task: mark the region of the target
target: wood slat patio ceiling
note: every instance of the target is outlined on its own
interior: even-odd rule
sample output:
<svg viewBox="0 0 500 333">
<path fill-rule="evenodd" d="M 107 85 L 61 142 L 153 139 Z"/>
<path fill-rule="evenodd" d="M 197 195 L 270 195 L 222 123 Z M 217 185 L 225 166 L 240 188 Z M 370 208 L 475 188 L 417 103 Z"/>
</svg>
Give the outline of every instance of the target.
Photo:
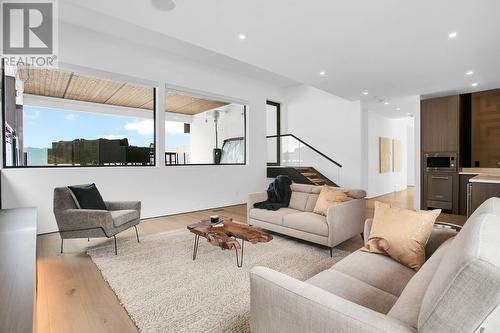
<svg viewBox="0 0 500 333">
<path fill-rule="evenodd" d="M 153 110 L 153 88 L 145 86 L 80 74 L 60 69 L 44 69 L 29 67 L 19 67 L 19 74 L 24 83 L 24 93 L 35 95 L 59 98 L 111 105 Z M 178 92 L 168 91 L 165 96 L 166 102 L 166 111 L 180 114 L 193 115 L 222 106 L 227 105 L 228 103 L 201 98 Z"/>
</svg>

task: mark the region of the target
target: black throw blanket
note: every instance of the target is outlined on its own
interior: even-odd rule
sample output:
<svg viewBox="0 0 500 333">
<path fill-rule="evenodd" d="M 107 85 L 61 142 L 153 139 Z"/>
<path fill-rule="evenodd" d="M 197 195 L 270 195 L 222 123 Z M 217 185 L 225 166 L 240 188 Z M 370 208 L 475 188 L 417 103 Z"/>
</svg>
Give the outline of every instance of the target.
<svg viewBox="0 0 500 333">
<path fill-rule="evenodd" d="M 268 186 L 267 193 L 268 198 L 266 201 L 260 202 L 254 204 L 254 208 L 257 208 L 276 211 L 281 208 L 288 207 L 290 200 L 292 192 L 290 186 L 292 183 L 291 179 L 287 176 L 280 175 Z"/>
</svg>

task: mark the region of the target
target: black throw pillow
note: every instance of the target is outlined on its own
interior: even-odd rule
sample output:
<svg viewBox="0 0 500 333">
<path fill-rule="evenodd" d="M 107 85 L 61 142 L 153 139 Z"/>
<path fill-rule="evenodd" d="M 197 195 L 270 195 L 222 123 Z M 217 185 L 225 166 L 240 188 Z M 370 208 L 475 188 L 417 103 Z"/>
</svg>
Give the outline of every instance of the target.
<svg viewBox="0 0 500 333">
<path fill-rule="evenodd" d="M 90 184 L 69 186 L 68 187 L 72 192 L 77 200 L 79 204 L 81 209 L 106 210 L 106 206 L 103 199 L 94 183 Z"/>
</svg>

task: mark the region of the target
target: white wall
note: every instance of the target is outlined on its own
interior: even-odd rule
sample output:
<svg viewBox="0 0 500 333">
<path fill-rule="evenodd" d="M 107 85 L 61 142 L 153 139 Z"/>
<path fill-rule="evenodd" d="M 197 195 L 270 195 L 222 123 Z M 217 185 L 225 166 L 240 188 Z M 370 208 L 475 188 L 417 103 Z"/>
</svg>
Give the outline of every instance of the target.
<svg viewBox="0 0 500 333">
<path fill-rule="evenodd" d="M 352 102 L 315 88 L 303 85 L 298 85 L 287 88 L 286 93 L 287 108 L 282 108 L 283 115 L 282 120 L 282 133 L 292 133 L 342 165 L 338 185 L 345 187 L 361 188 L 361 146 L 362 138 L 360 101 Z M 335 181 L 339 169 L 326 160 L 317 157 L 315 165 L 319 165 L 319 171 Z"/>
<path fill-rule="evenodd" d="M 362 130 L 365 134 L 362 146 L 363 151 L 362 176 L 362 181 L 370 197 L 381 195 L 402 189 L 409 185 L 415 185 L 414 208 L 420 207 L 420 168 L 419 164 L 420 160 L 420 96 L 416 95 L 393 97 L 385 100 L 390 104 L 385 104 L 376 99 L 370 98 L 362 101 Z M 402 149 L 406 155 L 403 159 L 403 171 L 398 174 L 391 173 L 385 174 L 378 174 L 378 136 L 393 137 L 406 137 Z"/>
<path fill-rule="evenodd" d="M 90 74 L 105 72 L 116 73 L 122 79 L 138 78 L 138 83 L 154 83 L 163 90 L 164 84 L 219 96 L 225 96 L 229 99 L 245 101 L 250 106 L 247 115 L 247 166 L 126 167 L 19 169 L 2 169 L 2 208 L 34 206 L 38 208 L 38 233 L 55 232 L 57 228 L 52 211 L 53 188 L 57 186 L 95 182 L 106 200 L 141 200 L 143 204 L 142 217 L 150 217 L 246 202 L 247 193 L 266 189 L 267 184 L 265 143 L 266 124 L 266 99 L 282 101 L 284 96 L 280 87 L 242 75 L 192 61 L 156 48 L 137 45 L 118 38 L 67 24 L 60 24 L 60 64 L 71 64 L 74 70 L 83 65 Z M 157 146 L 162 147 L 163 140 L 157 138 Z"/>
<path fill-rule="evenodd" d="M 368 175 L 367 179 L 368 185 L 368 197 L 374 197 L 393 192 L 403 190 L 407 187 L 408 153 L 407 126 L 408 127 L 409 118 L 388 118 L 374 112 L 367 112 L 368 126 L 367 138 L 368 158 L 367 168 Z M 401 150 L 402 155 L 401 157 L 402 167 L 400 172 L 395 172 L 379 173 L 379 137 L 384 137 L 401 140 L 402 145 Z"/>
<path fill-rule="evenodd" d="M 420 100 L 420 96 L 415 96 L 414 101 L 414 108 L 413 112 L 414 120 L 414 135 L 415 159 L 414 164 L 415 168 L 414 172 L 415 178 L 414 205 L 414 209 L 420 209 L 421 207 L 421 170 L 421 133 L 421 119 Z"/>
<path fill-rule="evenodd" d="M 194 164 L 204 164 L 213 162 L 213 150 L 215 147 L 215 128 L 214 119 L 212 111 L 207 111 L 193 116 L 193 122 L 191 123 L 190 142 L 190 162 Z M 218 121 L 218 148 L 222 148 L 225 139 L 244 136 L 244 106 L 237 104 L 231 104 L 217 109 L 222 111 Z"/>
<path fill-rule="evenodd" d="M 415 186 L 415 162 L 416 158 L 415 153 L 415 133 L 414 120 L 415 119 L 411 118 L 406 127 L 407 133 L 407 186 Z"/>
</svg>

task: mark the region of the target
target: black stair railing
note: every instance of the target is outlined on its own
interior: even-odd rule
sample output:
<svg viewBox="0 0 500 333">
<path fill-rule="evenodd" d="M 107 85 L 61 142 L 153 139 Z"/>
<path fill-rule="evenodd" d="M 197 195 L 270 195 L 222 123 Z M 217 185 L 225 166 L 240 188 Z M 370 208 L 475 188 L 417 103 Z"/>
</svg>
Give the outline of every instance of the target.
<svg viewBox="0 0 500 333">
<path fill-rule="evenodd" d="M 311 145 L 296 136 L 292 134 L 282 134 L 278 135 L 270 135 L 265 137 L 268 139 L 274 138 L 291 137 L 298 141 L 327 160 L 334 164 L 340 168 L 342 168 L 342 165 L 328 156 L 323 153 Z"/>
</svg>

